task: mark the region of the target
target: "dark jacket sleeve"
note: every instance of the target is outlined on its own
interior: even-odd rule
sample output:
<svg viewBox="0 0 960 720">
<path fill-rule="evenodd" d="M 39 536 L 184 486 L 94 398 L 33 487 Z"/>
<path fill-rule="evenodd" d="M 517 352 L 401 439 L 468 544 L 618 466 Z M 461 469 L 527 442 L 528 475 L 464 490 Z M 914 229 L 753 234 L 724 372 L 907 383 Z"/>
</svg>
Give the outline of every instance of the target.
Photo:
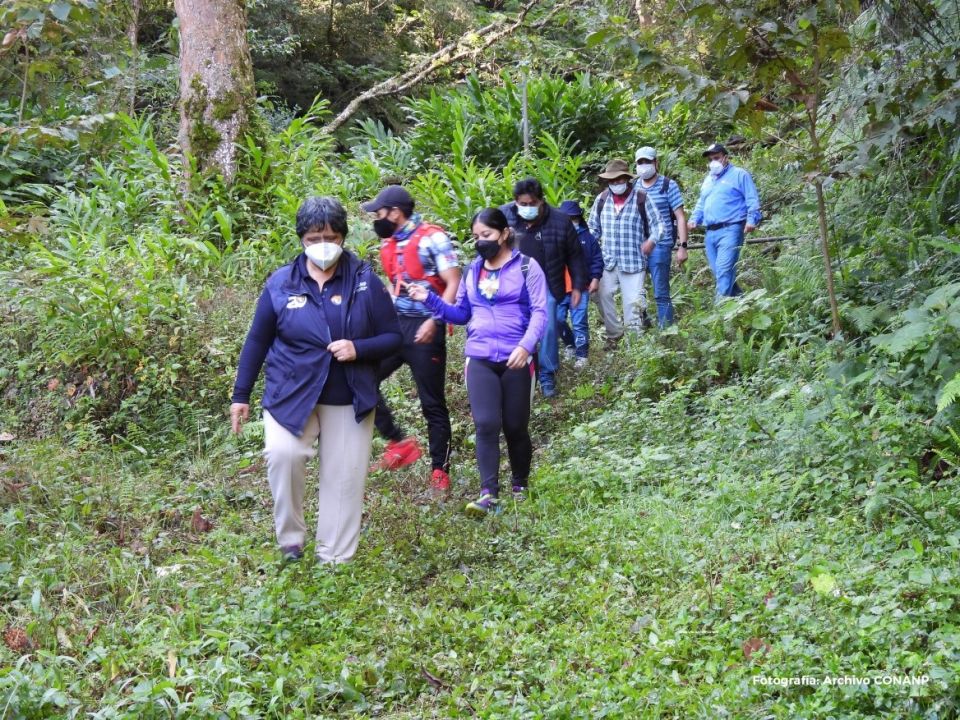
<svg viewBox="0 0 960 720">
<path fill-rule="evenodd" d="M 564 242 L 567 268 L 571 278 L 572 287 L 582 291 L 587 288 L 589 281 L 583 250 L 576 230 L 571 222 L 564 216 L 562 221 L 566 224 Z"/>
<path fill-rule="evenodd" d="M 604 266 L 602 251 L 597 240 L 588 229 L 584 234 L 584 241 L 585 254 L 588 267 L 588 274 L 590 280 L 602 278 Z"/>
<path fill-rule="evenodd" d="M 371 322 L 370 336 L 363 338 L 351 338 L 357 355 L 357 360 L 377 360 L 385 358 L 398 350 L 402 342 L 402 337 L 396 311 L 390 295 L 380 279 L 372 272 L 361 273 L 368 284 L 368 299 Z"/>
<path fill-rule="evenodd" d="M 231 402 L 240 403 L 249 403 L 251 393 L 267 354 L 276 336 L 277 317 L 267 289 L 265 287 L 258 301 L 252 323 L 238 361 L 238 368 Z"/>
</svg>

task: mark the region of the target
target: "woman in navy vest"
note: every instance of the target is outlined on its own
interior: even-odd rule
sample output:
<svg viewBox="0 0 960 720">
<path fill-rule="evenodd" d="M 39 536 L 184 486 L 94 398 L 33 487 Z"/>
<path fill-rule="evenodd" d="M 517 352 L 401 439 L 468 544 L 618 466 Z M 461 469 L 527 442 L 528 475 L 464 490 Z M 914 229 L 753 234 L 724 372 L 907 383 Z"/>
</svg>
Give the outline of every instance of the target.
<svg viewBox="0 0 960 720">
<path fill-rule="evenodd" d="M 346 211 L 336 198 L 312 196 L 303 203 L 297 213 L 296 228 L 303 250 L 294 261 L 271 274 L 258 301 L 253 321 L 239 359 L 231 407 L 232 429 L 237 433 L 249 415 L 249 396 L 265 362 L 265 384 L 262 398 L 268 480 L 273 497 L 276 533 L 284 561 L 302 558 L 306 535 L 303 508 L 305 465 L 319 436 L 319 501 L 315 551 L 320 562 L 335 563 L 351 560 L 358 543 L 364 488 L 370 456 L 377 391 L 376 370 L 381 359 L 396 351 L 402 341 L 398 321 L 390 295 L 370 266 L 342 247 L 348 231 Z"/>
<path fill-rule="evenodd" d="M 470 265 L 458 289 L 454 304 L 447 304 L 440 295 L 421 286 L 407 285 L 407 292 L 412 299 L 425 303 L 430 310 L 447 322 L 467 326 L 465 377 L 471 411 L 476 427 L 476 452 L 481 484 L 480 497 L 466 506 L 467 513 L 481 516 L 499 511 L 500 432 L 505 436 L 511 468 L 513 497 L 518 500 L 526 496 L 532 456 L 532 444 L 528 428 L 533 388 L 532 356 L 547 327 L 547 287 L 544 273 L 536 261 L 520 253 L 514 246 L 513 233 L 503 212 L 497 208 L 489 208 L 477 213 L 471 224 L 479 257 Z"/>
</svg>

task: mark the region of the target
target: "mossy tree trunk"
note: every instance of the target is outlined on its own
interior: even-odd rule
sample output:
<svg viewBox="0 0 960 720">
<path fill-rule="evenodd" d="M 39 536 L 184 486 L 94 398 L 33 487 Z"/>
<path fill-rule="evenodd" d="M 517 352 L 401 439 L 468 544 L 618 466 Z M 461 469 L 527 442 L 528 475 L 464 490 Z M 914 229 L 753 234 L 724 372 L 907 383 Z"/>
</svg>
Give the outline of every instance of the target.
<svg viewBox="0 0 960 720">
<path fill-rule="evenodd" d="M 219 170 L 227 182 L 231 182 L 237 171 L 237 143 L 248 128 L 255 96 L 252 62 L 246 36 L 246 14 L 243 0 L 174 0 L 174 7 L 179 20 L 180 42 L 180 103 L 181 119 L 179 131 L 181 150 L 194 156 L 199 168 Z"/>
</svg>

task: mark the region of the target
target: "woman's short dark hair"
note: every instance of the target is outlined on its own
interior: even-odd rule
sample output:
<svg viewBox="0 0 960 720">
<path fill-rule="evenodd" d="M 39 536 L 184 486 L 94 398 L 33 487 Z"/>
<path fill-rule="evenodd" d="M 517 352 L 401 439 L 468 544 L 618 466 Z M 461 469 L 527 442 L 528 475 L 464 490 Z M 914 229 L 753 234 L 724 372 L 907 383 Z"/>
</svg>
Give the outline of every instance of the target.
<svg viewBox="0 0 960 720">
<path fill-rule="evenodd" d="M 510 228 L 509 223 L 504 213 L 497 207 L 490 207 L 477 212 L 473 217 L 470 224 L 471 228 L 478 222 L 493 229 L 501 232 Z M 514 239 L 512 229 L 507 244 L 512 246 Z"/>
<path fill-rule="evenodd" d="M 322 230 L 328 226 L 334 232 L 344 237 L 348 234 L 347 212 L 338 199 L 327 196 L 316 196 L 305 199 L 298 210 L 296 218 L 296 232 L 301 239 L 308 233 Z"/>
<path fill-rule="evenodd" d="M 528 177 L 516 182 L 513 187 L 513 194 L 514 200 L 521 195 L 528 194 L 540 200 L 544 198 L 543 190 L 539 181 L 533 177 Z"/>
</svg>

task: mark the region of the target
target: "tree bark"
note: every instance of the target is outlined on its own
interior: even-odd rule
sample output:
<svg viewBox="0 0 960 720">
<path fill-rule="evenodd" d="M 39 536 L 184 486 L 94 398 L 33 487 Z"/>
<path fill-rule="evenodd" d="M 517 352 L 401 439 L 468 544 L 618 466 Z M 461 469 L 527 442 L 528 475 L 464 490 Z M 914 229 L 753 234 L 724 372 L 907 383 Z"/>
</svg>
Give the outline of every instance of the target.
<svg viewBox="0 0 960 720">
<path fill-rule="evenodd" d="M 652 11 L 645 7 L 648 3 L 643 0 L 634 0 L 633 6 L 641 27 L 649 27 L 653 25 L 654 18 Z"/>
<path fill-rule="evenodd" d="M 825 269 L 828 295 L 831 311 L 833 335 L 834 339 L 838 338 L 842 331 L 839 312 L 834 283 L 829 245 L 829 238 L 822 180 L 818 177 L 815 182 L 815 186 L 817 201 L 819 233 Z"/>
<path fill-rule="evenodd" d="M 139 22 L 142 4 L 142 0 L 131 0 L 131 17 L 127 27 L 127 35 L 130 46 L 131 62 L 130 82 L 127 111 L 128 115 L 133 116 L 135 110 L 140 61 L 138 44 Z"/>
<path fill-rule="evenodd" d="M 237 166 L 237 143 L 249 126 L 250 114 L 255 98 L 252 62 L 246 36 L 246 16 L 243 0 L 174 0 L 174 7 L 180 23 L 180 121 L 179 139 L 182 152 L 196 157 L 198 168 L 219 170 L 228 184 L 235 177 Z"/>
</svg>

